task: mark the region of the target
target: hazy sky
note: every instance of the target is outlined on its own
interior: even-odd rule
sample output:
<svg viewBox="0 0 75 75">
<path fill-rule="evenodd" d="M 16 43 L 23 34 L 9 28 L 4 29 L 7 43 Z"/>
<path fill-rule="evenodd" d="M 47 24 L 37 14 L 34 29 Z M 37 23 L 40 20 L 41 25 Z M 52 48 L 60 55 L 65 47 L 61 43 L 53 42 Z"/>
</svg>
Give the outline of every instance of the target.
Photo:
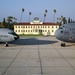
<svg viewBox="0 0 75 75">
<path fill-rule="evenodd" d="M 23 14 L 22 21 L 23 22 L 27 22 L 29 17 L 29 12 L 32 12 L 31 19 L 32 22 L 34 18 L 35 17 L 39 17 L 41 22 L 42 20 L 43 22 L 44 14 L 45 10 L 49 10 L 48 11 L 46 18 L 46 21 L 49 22 L 53 22 L 53 11 L 55 8 L 57 12 L 56 13 L 56 18 L 62 17 L 60 16 L 62 15 L 68 18 L 69 17 L 71 17 L 74 21 L 75 19 L 75 0 L 0 0 L 0 21 L 3 21 L 3 18 L 7 19 L 8 16 L 12 16 L 17 18 L 17 22 L 20 22 L 21 13 L 21 9 L 24 8 L 25 10 Z"/>
</svg>

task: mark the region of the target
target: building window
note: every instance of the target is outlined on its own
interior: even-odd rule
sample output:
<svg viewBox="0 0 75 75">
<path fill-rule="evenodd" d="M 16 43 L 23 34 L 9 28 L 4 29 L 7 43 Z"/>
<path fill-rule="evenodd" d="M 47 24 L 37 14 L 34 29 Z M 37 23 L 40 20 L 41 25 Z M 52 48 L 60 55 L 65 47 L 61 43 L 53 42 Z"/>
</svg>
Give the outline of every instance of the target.
<svg viewBox="0 0 75 75">
<path fill-rule="evenodd" d="M 27 30 L 26 31 L 27 33 Z"/>
<path fill-rule="evenodd" d="M 54 32 L 54 30 L 51 31 Z"/>
<path fill-rule="evenodd" d="M 44 26 L 43 27 L 44 29 Z"/>
<path fill-rule="evenodd" d="M 37 30 L 34 31 L 37 32 Z"/>
<path fill-rule="evenodd" d="M 44 31 L 47 32 L 47 30 Z"/>
<path fill-rule="evenodd" d="M 54 28 L 53 25 L 52 28 Z"/>
<path fill-rule="evenodd" d="M 49 25 L 48 28 L 50 28 Z"/>
<path fill-rule="evenodd" d="M 27 29 L 27 26 L 26 27 Z"/>
<path fill-rule="evenodd" d="M 39 29 L 39 26 L 38 27 Z"/>
<path fill-rule="evenodd" d="M 20 30 L 17 31 L 20 32 Z"/>
<path fill-rule="evenodd" d="M 17 27 L 18 26 L 14 27 L 17 28 Z"/>
<path fill-rule="evenodd" d="M 41 27 L 42 29 L 42 26 Z"/>
<path fill-rule="evenodd" d="M 34 27 L 35 29 L 35 26 Z"/>
<path fill-rule="evenodd" d="M 17 33 L 17 30 L 16 31 Z"/>
<path fill-rule="evenodd" d="M 41 31 L 44 32 L 44 30 Z"/>
<path fill-rule="evenodd" d="M 30 30 L 27 31 L 30 32 Z"/>
<path fill-rule="evenodd" d="M 17 27 L 20 28 L 20 26 Z"/>
<path fill-rule="evenodd" d="M 50 30 L 47 31 L 50 32 Z"/>
<path fill-rule="evenodd" d="M 27 27 L 30 28 L 30 26 Z"/>
</svg>

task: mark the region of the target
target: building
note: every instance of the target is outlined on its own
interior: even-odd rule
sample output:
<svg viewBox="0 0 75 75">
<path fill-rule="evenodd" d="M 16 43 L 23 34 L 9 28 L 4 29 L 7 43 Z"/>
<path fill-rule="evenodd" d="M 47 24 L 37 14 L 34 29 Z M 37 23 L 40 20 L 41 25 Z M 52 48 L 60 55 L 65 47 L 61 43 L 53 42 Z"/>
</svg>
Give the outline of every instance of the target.
<svg viewBox="0 0 75 75">
<path fill-rule="evenodd" d="M 40 22 L 40 21 L 38 17 L 35 17 L 33 22 L 30 22 L 18 23 L 14 25 L 14 31 L 18 34 L 37 34 L 50 35 L 54 35 L 55 31 L 59 28 L 59 25 L 55 23 L 47 22 Z"/>
</svg>

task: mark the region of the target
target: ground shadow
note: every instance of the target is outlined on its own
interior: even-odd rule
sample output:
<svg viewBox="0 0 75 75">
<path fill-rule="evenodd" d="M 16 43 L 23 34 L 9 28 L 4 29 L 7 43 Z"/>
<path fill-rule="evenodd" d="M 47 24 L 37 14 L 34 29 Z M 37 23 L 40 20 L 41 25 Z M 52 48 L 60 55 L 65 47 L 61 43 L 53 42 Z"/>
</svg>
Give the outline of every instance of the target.
<svg viewBox="0 0 75 75">
<path fill-rule="evenodd" d="M 55 41 L 45 40 L 39 40 L 35 38 L 29 38 L 27 39 L 19 39 L 15 41 L 8 43 L 10 44 L 23 45 L 39 45 L 37 44 L 41 45 L 48 44 L 52 44 L 57 42 L 59 41 Z"/>
<path fill-rule="evenodd" d="M 66 45 L 65 47 L 75 46 L 75 44 L 68 44 L 70 45 Z"/>
</svg>

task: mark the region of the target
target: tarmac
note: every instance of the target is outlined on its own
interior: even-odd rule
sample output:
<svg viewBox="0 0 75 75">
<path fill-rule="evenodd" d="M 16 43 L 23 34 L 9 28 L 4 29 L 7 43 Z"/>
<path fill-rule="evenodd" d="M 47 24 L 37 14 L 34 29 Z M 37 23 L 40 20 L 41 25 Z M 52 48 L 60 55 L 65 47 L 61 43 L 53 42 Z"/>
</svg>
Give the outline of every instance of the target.
<svg viewBox="0 0 75 75">
<path fill-rule="evenodd" d="M 60 46 L 61 42 L 54 37 L 48 36 L 50 37 L 38 36 L 32 36 L 28 37 L 19 37 L 21 38 L 17 40 L 10 43 L 9 42 L 9 47 L 4 47 L 4 43 L 1 43 L 0 46 L 0 75 L 75 75 L 75 44 L 73 43 L 66 43 L 66 47 L 62 47 Z"/>
</svg>

